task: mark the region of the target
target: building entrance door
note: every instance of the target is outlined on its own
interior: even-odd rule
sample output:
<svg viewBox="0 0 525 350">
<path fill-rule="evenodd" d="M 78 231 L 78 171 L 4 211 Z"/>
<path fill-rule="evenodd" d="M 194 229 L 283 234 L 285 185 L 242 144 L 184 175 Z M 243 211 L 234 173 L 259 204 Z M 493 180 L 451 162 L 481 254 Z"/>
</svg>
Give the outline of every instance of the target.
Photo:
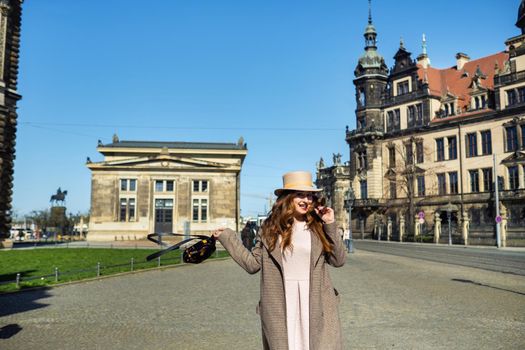
<svg viewBox="0 0 525 350">
<path fill-rule="evenodd" d="M 169 233 L 173 232 L 173 199 L 155 199 L 155 233 Z"/>
</svg>

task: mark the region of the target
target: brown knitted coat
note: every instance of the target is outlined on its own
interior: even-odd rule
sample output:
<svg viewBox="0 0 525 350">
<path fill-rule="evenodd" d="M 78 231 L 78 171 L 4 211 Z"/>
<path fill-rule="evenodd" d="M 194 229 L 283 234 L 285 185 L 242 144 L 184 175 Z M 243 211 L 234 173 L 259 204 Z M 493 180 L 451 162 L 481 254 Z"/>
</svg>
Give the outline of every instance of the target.
<svg viewBox="0 0 525 350">
<path fill-rule="evenodd" d="M 256 309 L 261 318 L 263 341 L 264 349 L 279 350 L 288 350 L 286 322 L 286 310 L 281 251 L 277 245 L 271 252 L 266 243 L 258 233 L 256 240 L 256 244 L 251 253 L 244 247 L 234 231 L 227 229 L 220 235 L 219 240 L 235 261 L 249 273 L 253 274 L 261 270 L 260 291 L 260 301 Z M 323 225 L 327 238 L 333 243 L 333 251 L 330 255 L 323 253 L 321 241 L 313 233 L 311 237 L 310 282 L 309 302 L 310 320 L 310 350 L 339 350 L 343 349 L 342 342 L 340 321 L 338 313 L 338 306 L 340 297 L 333 287 L 326 264 L 338 267 L 342 266 L 346 260 L 346 255 L 341 238 L 337 233 L 337 223 Z"/>
</svg>

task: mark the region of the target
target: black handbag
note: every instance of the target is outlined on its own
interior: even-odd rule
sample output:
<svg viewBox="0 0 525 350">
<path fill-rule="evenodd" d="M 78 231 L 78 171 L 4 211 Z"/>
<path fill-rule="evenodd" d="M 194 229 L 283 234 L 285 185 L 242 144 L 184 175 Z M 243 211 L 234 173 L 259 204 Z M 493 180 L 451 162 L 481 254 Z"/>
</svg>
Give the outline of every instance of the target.
<svg viewBox="0 0 525 350">
<path fill-rule="evenodd" d="M 185 237 L 187 238 L 172 246 L 154 253 L 146 257 L 147 261 L 153 260 L 170 251 L 178 249 L 186 243 L 196 240 L 198 241 L 185 249 L 183 253 L 183 262 L 189 263 L 198 264 L 210 257 L 216 250 L 216 240 L 214 236 L 194 235 L 187 235 L 175 233 L 165 233 L 161 234 L 155 233 L 147 235 L 147 239 L 160 245 L 165 245 L 160 238 L 163 236 L 174 236 Z M 159 239 L 154 238 L 156 235 Z"/>
</svg>

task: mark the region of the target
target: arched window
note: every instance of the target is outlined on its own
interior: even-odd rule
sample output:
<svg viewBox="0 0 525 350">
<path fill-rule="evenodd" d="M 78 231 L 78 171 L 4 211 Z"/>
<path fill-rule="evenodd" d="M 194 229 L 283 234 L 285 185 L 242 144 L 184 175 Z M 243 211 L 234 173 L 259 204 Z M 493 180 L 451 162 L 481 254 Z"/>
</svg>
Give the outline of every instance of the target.
<svg viewBox="0 0 525 350">
<path fill-rule="evenodd" d="M 365 106 L 366 104 L 366 98 L 365 93 L 363 89 L 360 89 L 359 92 L 359 102 L 361 106 Z"/>
</svg>

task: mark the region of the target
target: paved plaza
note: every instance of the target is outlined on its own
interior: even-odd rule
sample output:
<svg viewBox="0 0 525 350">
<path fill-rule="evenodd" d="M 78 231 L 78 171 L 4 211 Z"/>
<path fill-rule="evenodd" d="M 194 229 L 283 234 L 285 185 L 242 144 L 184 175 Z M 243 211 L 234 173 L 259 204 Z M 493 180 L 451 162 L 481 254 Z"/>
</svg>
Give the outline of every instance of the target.
<svg viewBox="0 0 525 350">
<path fill-rule="evenodd" d="M 215 349 L 261 349 L 260 324 L 255 311 L 259 289 L 259 275 L 247 275 L 230 259 L 131 274 L 21 293 L 0 296 L 0 349 Z M 351 255 L 346 267 L 330 270 L 334 284 L 342 295 L 340 312 L 343 328 L 345 349 L 525 349 L 525 277 L 521 276 L 365 251 L 361 250 Z"/>
</svg>

